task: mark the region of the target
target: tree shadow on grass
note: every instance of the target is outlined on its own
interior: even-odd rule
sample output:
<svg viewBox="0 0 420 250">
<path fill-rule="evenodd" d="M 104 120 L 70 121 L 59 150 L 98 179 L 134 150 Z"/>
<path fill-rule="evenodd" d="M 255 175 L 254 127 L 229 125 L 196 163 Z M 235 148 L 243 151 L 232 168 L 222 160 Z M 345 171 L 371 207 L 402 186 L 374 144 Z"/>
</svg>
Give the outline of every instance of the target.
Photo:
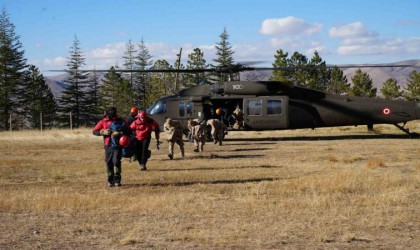
<svg viewBox="0 0 420 250">
<path fill-rule="evenodd" d="M 158 172 L 168 172 L 187 171 L 204 171 L 223 170 L 233 170 L 237 169 L 241 170 L 248 169 L 268 169 L 273 168 L 271 169 L 278 168 L 282 168 L 283 166 L 262 165 L 252 166 L 230 167 L 225 165 L 224 167 L 210 167 L 190 168 L 180 168 L 160 169 L 155 169 L 149 170 L 147 171 Z"/>
<path fill-rule="evenodd" d="M 188 160 L 203 159 L 203 160 L 216 159 L 235 159 L 254 158 L 258 158 L 266 156 L 261 154 L 247 155 L 219 155 L 212 153 L 209 155 L 197 155 L 189 157 L 188 156 Z M 170 161 L 182 161 L 187 159 L 181 158 L 174 158 L 173 160 L 167 159 L 165 160 Z M 227 152 L 225 151 L 224 151 L 222 152 Z"/>
<path fill-rule="evenodd" d="M 210 185 L 225 184 L 235 184 L 252 183 L 256 183 L 266 181 L 274 181 L 279 179 L 277 178 L 250 178 L 252 179 L 247 179 L 223 180 L 201 181 L 178 182 L 170 183 L 152 183 L 130 184 L 126 184 L 120 187 L 125 188 L 135 188 L 147 186 L 152 187 L 165 187 L 176 186 L 174 187 L 181 186 L 188 186 L 200 184 Z"/>
<path fill-rule="evenodd" d="M 323 136 L 305 136 L 299 137 L 301 136 L 291 137 L 270 137 L 248 138 L 231 138 L 224 140 L 228 142 L 247 141 L 251 142 L 272 141 L 315 141 L 344 140 L 367 139 L 411 139 L 410 135 L 402 134 L 401 135 L 397 134 L 368 134 L 364 135 L 345 135 Z"/>
</svg>

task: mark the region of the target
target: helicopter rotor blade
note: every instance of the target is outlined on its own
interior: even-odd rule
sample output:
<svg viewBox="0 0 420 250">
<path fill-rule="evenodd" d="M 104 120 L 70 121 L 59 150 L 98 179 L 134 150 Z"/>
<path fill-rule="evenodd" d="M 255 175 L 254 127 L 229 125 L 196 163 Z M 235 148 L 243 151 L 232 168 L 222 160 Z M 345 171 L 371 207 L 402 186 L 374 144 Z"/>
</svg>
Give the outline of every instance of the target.
<svg viewBox="0 0 420 250">
<path fill-rule="evenodd" d="M 218 67 L 198 69 L 147 69 L 143 70 L 137 69 L 131 70 L 125 69 L 101 70 L 95 69 L 91 70 L 87 69 L 78 69 L 77 72 L 82 72 L 103 73 L 112 71 L 120 73 L 203 73 L 207 72 L 230 73 L 235 73 L 245 71 L 260 71 L 279 70 L 283 71 L 292 70 L 311 70 L 323 68 L 338 68 L 342 69 L 359 68 L 420 68 L 420 65 L 413 65 L 377 64 L 353 65 L 327 65 L 323 66 L 317 65 L 311 66 L 311 65 L 291 67 L 292 66 L 280 67 L 253 67 L 245 66 L 242 64 L 235 64 L 230 66 L 224 67 Z M 51 72 L 69 72 L 73 70 L 48 70 Z"/>
</svg>

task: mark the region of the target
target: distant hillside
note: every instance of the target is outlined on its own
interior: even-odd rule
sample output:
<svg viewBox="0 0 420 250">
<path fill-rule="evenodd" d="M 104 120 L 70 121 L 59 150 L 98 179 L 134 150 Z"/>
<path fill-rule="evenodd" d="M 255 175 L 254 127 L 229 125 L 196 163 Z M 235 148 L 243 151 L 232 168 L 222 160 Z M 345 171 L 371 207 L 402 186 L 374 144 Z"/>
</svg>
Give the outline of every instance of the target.
<svg viewBox="0 0 420 250">
<path fill-rule="evenodd" d="M 380 64 L 383 65 L 397 66 L 400 65 L 414 65 L 419 67 L 419 68 L 397 67 L 374 68 L 364 67 L 360 67 L 361 70 L 369 75 L 373 82 L 374 87 L 378 88 L 378 94 L 380 94 L 379 91 L 382 87 L 384 82 L 391 77 L 397 80 L 398 84 L 402 87 L 405 87 L 407 83 L 407 80 L 412 71 L 415 70 L 419 71 L 420 69 L 420 60 L 407 60 L 398 62 L 386 64 Z M 241 80 L 268 80 L 271 76 L 271 71 L 261 71 L 257 72 L 245 72 L 241 73 Z M 351 79 L 355 74 L 355 72 L 358 68 L 343 69 L 344 76 L 345 74 L 347 78 L 349 83 L 352 83 Z M 352 66 L 350 65 L 340 65 L 343 66 Z M 364 64 L 367 66 L 370 64 Z"/>
<path fill-rule="evenodd" d="M 64 86 L 63 81 L 65 80 L 66 76 L 66 74 L 60 74 L 62 75 L 50 76 L 44 76 L 44 78 L 48 86 L 49 86 L 55 97 L 59 96 L 63 90 Z"/>
<path fill-rule="evenodd" d="M 411 72 L 414 70 L 420 71 L 420 65 L 420 60 L 407 60 L 393 63 L 383 64 L 382 65 L 398 66 L 399 65 L 414 65 L 419 67 L 419 68 L 396 67 L 374 68 L 365 67 L 361 67 L 362 71 L 367 73 L 373 81 L 373 85 L 378 89 L 378 95 L 380 94 L 380 90 L 383 84 L 388 78 L 392 78 L 396 79 L 399 85 L 403 87 L 407 85 L 407 80 Z M 63 90 L 63 82 L 66 78 L 66 74 L 62 74 L 55 76 L 45 76 L 46 83 L 49 85 L 53 93 L 56 97 L 60 95 Z M 241 80 L 268 80 L 272 74 L 271 71 L 258 71 L 256 72 L 241 72 Z M 349 69 L 344 69 L 343 71 L 347 78 L 349 83 L 351 83 L 351 79 L 354 75 L 357 68 L 351 68 Z"/>
<path fill-rule="evenodd" d="M 407 61 L 395 62 L 397 63 L 383 64 L 384 65 L 391 65 L 395 66 L 402 65 L 415 65 L 419 68 L 398 67 L 386 68 L 361 68 L 362 71 L 367 73 L 373 81 L 373 85 L 378 89 L 378 94 L 381 87 L 382 89 L 383 84 L 387 79 L 392 78 L 396 79 L 400 86 L 405 87 L 407 83 L 409 76 L 413 70 L 419 71 L 420 70 L 420 60 L 405 60 Z M 351 82 L 351 78 L 355 75 L 356 67 L 351 69 L 347 69 L 343 70 L 344 74 L 346 75 L 349 82 Z"/>
</svg>

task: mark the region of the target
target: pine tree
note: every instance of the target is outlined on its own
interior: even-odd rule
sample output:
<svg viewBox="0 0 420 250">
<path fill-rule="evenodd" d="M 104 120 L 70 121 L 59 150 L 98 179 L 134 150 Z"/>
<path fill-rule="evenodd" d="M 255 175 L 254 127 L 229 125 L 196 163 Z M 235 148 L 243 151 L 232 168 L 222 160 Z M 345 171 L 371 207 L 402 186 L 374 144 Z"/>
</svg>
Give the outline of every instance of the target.
<svg viewBox="0 0 420 250">
<path fill-rule="evenodd" d="M 404 89 L 404 93 L 403 95 L 406 100 L 419 102 L 420 100 L 420 72 L 417 72 L 415 69 L 410 75 L 408 81 L 407 79 L 407 84 L 405 88 Z"/>
<path fill-rule="evenodd" d="M 80 70 L 85 64 L 85 59 L 82 52 L 80 47 L 80 43 L 77 37 L 75 35 L 73 44 L 69 51 L 70 55 L 69 60 L 67 64 L 68 69 L 66 71 L 68 75 L 64 82 L 65 86 L 64 90 L 59 100 L 59 106 L 61 125 L 65 125 L 69 123 L 68 116 L 70 114 L 72 114 L 73 124 L 74 127 L 79 127 L 83 122 L 87 123 L 88 119 L 87 114 L 81 108 L 84 103 L 85 93 L 85 88 L 89 82 L 87 73 L 81 72 Z"/>
<path fill-rule="evenodd" d="M 186 69 L 193 70 L 198 70 L 205 69 L 206 67 L 206 61 L 204 58 L 204 54 L 199 48 L 195 48 L 192 53 L 188 54 L 188 59 Z M 196 85 L 208 83 L 208 80 L 205 74 L 206 73 L 197 73 L 193 74 L 186 74 L 185 78 L 183 79 L 187 82 L 185 86 L 185 87 L 189 87 L 196 86 Z"/>
<path fill-rule="evenodd" d="M 317 90 L 325 91 L 327 87 L 328 82 L 330 82 L 331 76 L 331 70 L 326 68 L 326 64 L 319 55 L 319 54 L 316 50 L 308 65 L 311 67 L 308 70 L 308 79 L 306 79 L 306 87 Z"/>
<path fill-rule="evenodd" d="M 124 69 L 128 70 L 132 70 L 131 71 L 135 69 L 136 65 L 135 63 L 137 50 L 135 49 L 135 45 L 133 45 L 130 39 L 129 41 L 126 45 L 126 49 L 125 53 L 123 57 L 124 61 Z M 134 73 L 135 72 L 129 72 L 128 74 L 129 76 L 129 80 L 131 88 L 134 90 L 134 86 L 136 86 L 135 82 Z"/>
<path fill-rule="evenodd" d="M 57 105 L 53 94 L 50 88 L 46 83 L 44 78 L 42 74 L 40 74 L 39 69 L 33 65 L 30 65 L 28 75 L 26 90 L 27 94 L 25 98 L 25 103 L 27 103 L 26 114 L 25 116 L 28 120 L 30 127 L 35 128 L 40 128 L 41 115 L 42 119 L 43 127 L 53 127 L 56 115 Z"/>
<path fill-rule="evenodd" d="M 101 108 L 103 111 L 107 110 L 110 106 L 116 107 L 120 114 L 127 113 L 130 109 L 132 105 L 133 93 L 128 79 L 124 79 L 120 73 L 117 73 L 115 67 L 111 67 L 109 71 L 105 75 L 99 92 L 101 101 Z"/>
<path fill-rule="evenodd" d="M 10 22 L 9 17 L 5 8 L 4 7 L 0 15 L 0 130 L 5 129 L 5 130 L 9 129 L 9 118 L 12 113 L 23 113 L 25 107 L 21 105 L 24 98 L 22 95 L 25 85 L 25 73 L 27 69 L 26 59 L 24 57 L 24 52 L 23 47 L 19 40 L 19 36 L 15 34 L 15 26 Z"/>
<path fill-rule="evenodd" d="M 158 98 L 162 96 L 166 96 L 174 92 L 174 87 L 175 77 L 173 73 L 167 72 L 152 73 L 151 79 L 147 87 L 147 94 L 146 103 L 148 106 L 154 103 Z M 173 69 L 173 67 L 165 60 L 157 60 L 154 64 L 152 68 L 156 70 L 160 70 Z"/>
<path fill-rule="evenodd" d="M 99 87 L 99 74 L 95 72 L 87 74 L 86 82 L 82 89 L 83 93 L 83 97 L 80 102 L 82 108 L 83 106 L 81 114 L 84 116 L 82 120 L 84 125 L 90 126 L 95 124 L 99 117 L 100 112 L 99 105 L 98 91 Z"/>
<path fill-rule="evenodd" d="M 213 61 L 217 63 L 216 67 L 222 68 L 227 68 L 231 67 L 234 63 L 233 57 L 232 57 L 234 53 L 232 50 L 232 46 L 230 46 L 230 44 L 228 40 L 229 36 L 227 32 L 226 27 L 220 37 L 220 42 L 215 46 L 216 50 L 216 56 L 217 56 Z M 218 81 L 228 81 L 233 78 L 238 74 L 236 73 L 215 72 L 215 77 L 210 80 L 217 82 Z"/>
<path fill-rule="evenodd" d="M 284 53 L 282 49 L 278 49 L 280 50 L 277 50 L 275 56 L 274 54 L 275 59 L 274 63 L 271 65 L 275 68 L 286 68 L 288 65 L 288 61 L 287 56 L 288 58 L 288 52 Z M 274 69 L 273 74 L 270 79 L 270 81 L 274 81 L 287 82 L 288 80 L 288 74 L 287 70 L 275 70 Z"/>
<path fill-rule="evenodd" d="M 337 67 L 334 67 L 331 71 L 331 78 L 326 87 L 326 91 L 329 93 L 341 95 L 342 94 L 346 94 L 348 93 L 350 88 L 350 84 L 348 82 L 347 78 L 344 74 L 342 70 Z"/>
<path fill-rule="evenodd" d="M 139 73 L 136 73 L 135 76 L 137 86 L 135 86 L 135 94 L 136 103 L 139 107 L 143 107 L 143 108 L 147 107 L 146 104 L 146 98 L 147 86 L 150 81 L 150 73 L 143 72 Z M 153 65 L 153 61 L 148 49 L 145 44 L 143 37 L 141 41 L 138 45 L 138 54 L 136 58 L 136 69 L 143 70 L 149 69 Z"/>
<path fill-rule="evenodd" d="M 304 68 L 306 67 L 308 63 L 307 58 L 305 55 L 301 54 L 296 51 L 297 52 L 294 52 L 290 59 L 288 61 L 288 67 L 292 69 L 290 71 L 289 69 L 290 78 L 289 80 L 295 83 L 300 84 L 306 86 L 308 83 L 309 76 L 308 75 L 308 71 Z"/>
<path fill-rule="evenodd" d="M 370 97 L 375 97 L 376 95 L 377 89 L 373 87 L 372 79 L 370 77 L 367 73 L 363 72 L 362 71 L 361 69 L 357 69 L 355 74 L 352 78 L 353 86 L 350 90 L 350 94 L 355 96 Z"/>
<path fill-rule="evenodd" d="M 382 89 L 380 89 L 381 93 L 383 94 L 384 98 L 390 100 L 399 98 L 401 96 L 400 87 L 399 85 L 398 87 L 397 81 L 393 78 L 389 78 L 384 83 Z"/>
</svg>

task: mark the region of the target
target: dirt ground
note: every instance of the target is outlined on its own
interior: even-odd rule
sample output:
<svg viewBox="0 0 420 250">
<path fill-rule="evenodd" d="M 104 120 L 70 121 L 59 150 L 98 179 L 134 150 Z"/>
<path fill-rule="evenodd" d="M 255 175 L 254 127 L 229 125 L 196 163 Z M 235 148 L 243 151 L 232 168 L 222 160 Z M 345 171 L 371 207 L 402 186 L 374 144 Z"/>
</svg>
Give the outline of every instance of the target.
<svg viewBox="0 0 420 250">
<path fill-rule="evenodd" d="M 361 128 L 250 132 L 230 132 L 222 147 L 208 142 L 203 153 L 194 153 L 192 144 L 185 142 L 187 156 L 181 160 L 177 147 L 174 160 L 168 160 L 166 141 L 157 151 L 154 143 L 151 144 L 152 153 L 146 173 L 139 171 L 138 163 L 123 159 L 123 187 L 107 188 L 101 138 L 92 136 L 89 129 L 62 131 L 1 133 L 0 144 L 2 159 L 0 163 L 0 249 L 242 249 L 420 249 L 420 191 L 420 139 L 411 139 L 393 128 L 377 127 L 377 133 L 369 133 Z"/>
</svg>

